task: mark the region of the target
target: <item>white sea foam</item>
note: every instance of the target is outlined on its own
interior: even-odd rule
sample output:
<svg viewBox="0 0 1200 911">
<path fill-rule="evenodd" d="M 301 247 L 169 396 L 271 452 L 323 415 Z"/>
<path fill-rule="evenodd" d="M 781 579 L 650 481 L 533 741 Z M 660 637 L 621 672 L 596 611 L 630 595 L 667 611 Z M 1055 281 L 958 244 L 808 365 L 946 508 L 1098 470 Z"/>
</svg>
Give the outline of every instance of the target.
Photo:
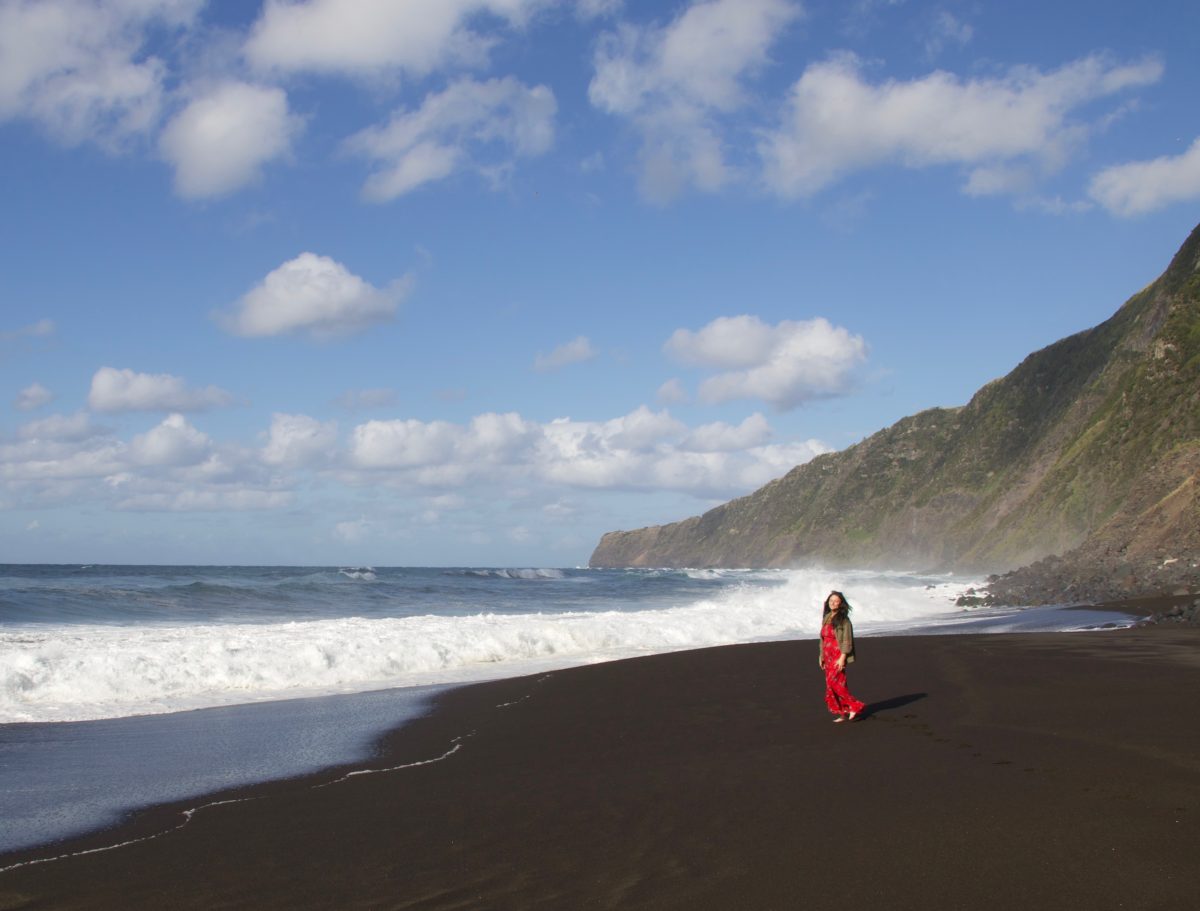
<svg viewBox="0 0 1200 911">
<path fill-rule="evenodd" d="M 745 581 L 690 604 L 658 609 L 327 619 L 283 623 L 126 626 L 32 624 L 0 633 L 0 722 L 86 720 L 321 694 L 512 676 L 548 667 L 587 663 L 643 653 L 742 642 L 817 635 L 822 600 L 831 588 L 844 588 L 853 604 L 856 627 L 863 632 L 921 627 L 960 610 L 952 600 L 968 584 L 945 582 L 926 588 L 907 577 L 799 571 L 790 573 L 746 574 Z"/>
</svg>

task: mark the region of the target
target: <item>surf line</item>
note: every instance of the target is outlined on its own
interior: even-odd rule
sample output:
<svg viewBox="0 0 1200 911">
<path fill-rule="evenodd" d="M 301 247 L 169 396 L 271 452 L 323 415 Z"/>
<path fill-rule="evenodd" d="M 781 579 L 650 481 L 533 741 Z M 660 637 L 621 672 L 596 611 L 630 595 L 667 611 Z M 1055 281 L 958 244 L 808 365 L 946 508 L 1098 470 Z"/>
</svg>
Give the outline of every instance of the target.
<svg viewBox="0 0 1200 911">
<path fill-rule="evenodd" d="M 177 825 L 153 834 L 110 845 L 68 853 L 51 857 L 28 860 L 0 868 L 0 874 L 20 868 L 106 852 L 154 840 L 176 832 L 186 827 L 197 813 L 210 808 L 264 799 L 270 794 L 240 798 L 214 801 L 181 811 L 182 819 Z M 344 782 L 355 776 L 392 772 L 437 763 L 450 757 L 462 749 L 464 736 L 454 737 L 452 747 L 441 755 L 430 759 L 419 760 L 383 769 L 364 769 L 352 771 L 335 780 L 311 786 L 310 789 L 317 789 Z M 473 736 L 474 732 L 465 736 Z"/>
</svg>

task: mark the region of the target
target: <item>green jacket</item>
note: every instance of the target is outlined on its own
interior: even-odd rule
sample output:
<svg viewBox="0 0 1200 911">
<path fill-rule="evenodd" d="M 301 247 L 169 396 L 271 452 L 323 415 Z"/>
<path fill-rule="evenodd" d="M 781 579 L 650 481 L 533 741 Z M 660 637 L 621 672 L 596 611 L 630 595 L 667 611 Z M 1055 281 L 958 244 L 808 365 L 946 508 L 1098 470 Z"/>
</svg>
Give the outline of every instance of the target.
<svg viewBox="0 0 1200 911">
<path fill-rule="evenodd" d="M 835 636 L 841 653 L 846 656 L 846 665 L 855 662 L 855 650 L 852 623 L 843 611 L 833 622 Z M 819 665 L 823 667 L 823 653 L 821 639 L 818 635 Z"/>
</svg>

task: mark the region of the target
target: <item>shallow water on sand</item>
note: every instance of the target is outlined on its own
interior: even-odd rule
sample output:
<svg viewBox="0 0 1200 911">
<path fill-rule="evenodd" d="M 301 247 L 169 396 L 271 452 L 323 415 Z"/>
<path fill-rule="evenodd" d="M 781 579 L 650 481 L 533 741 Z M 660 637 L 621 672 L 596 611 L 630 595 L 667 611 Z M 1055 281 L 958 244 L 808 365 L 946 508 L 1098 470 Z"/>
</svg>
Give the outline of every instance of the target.
<svg viewBox="0 0 1200 911">
<path fill-rule="evenodd" d="M 182 800 L 248 784 L 293 777 L 369 758 L 379 734 L 422 714 L 439 688 L 430 687 L 234 706 L 168 714 L 84 722 L 0 725 L 0 853 L 31 847 L 115 825 L 134 809 Z"/>
</svg>

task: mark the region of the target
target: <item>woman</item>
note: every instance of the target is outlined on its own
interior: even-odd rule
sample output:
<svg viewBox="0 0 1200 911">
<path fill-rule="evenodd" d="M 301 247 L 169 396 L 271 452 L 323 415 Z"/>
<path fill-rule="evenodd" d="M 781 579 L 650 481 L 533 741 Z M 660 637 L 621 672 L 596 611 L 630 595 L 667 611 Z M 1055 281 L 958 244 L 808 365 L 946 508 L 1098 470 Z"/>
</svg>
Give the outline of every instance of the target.
<svg viewBox="0 0 1200 911">
<path fill-rule="evenodd" d="M 846 665 L 854 661 L 854 645 L 852 624 L 849 618 L 850 606 L 841 592 L 832 591 L 825 600 L 820 635 L 819 662 L 825 673 L 826 683 L 825 701 L 829 709 L 834 715 L 834 722 L 852 721 L 862 713 L 866 705 L 852 696 L 846 688 Z"/>
</svg>

